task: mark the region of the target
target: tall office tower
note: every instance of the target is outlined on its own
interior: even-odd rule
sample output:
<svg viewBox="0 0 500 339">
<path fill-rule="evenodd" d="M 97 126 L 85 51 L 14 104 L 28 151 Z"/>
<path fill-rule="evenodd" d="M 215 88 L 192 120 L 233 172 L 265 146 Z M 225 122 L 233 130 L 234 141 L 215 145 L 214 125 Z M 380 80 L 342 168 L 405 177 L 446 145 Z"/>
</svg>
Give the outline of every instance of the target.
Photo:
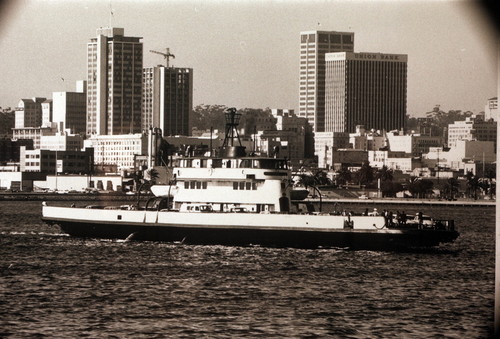
<svg viewBox="0 0 500 339">
<path fill-rule="evenodd" d="M 499 113 L 498 104 L 498 97 L 495 97 L 488 99 L 484 112 L 485 112 L 485 116 L 484 120 L 488 120 L 492 119 L 496 121 L 498 120 L 498 111 Z"/>
<path fill-rule="evenodd" d="M 354 52 L 354 33 L 329 31 L 308 31 L 301 32 L 300 55 L 300 73 L 299 96 L 299 117 L 307 118 L 309 122 L 313 127 L 314 132 L 321 132 L 325 131 L 325 54 L 332 52 Z"/>
<path fill-rule="evenodd" d="M 86 90 L 85 81 L 78 81 L 76 85 L 76 92 L 53 92 L 53 117 L 51 121 L 58 123 L 58 127 L 62 129 L 61 132 L 67 129 L 71 129 L 71 132 L 75 134 L 86 134 Z"/>
<path fill-rule="evenodd" d="M 368 129 L 387 130 L 400 129 L 404 127 L 406 111 L 407 95 L 407 55 L 399 54 L 364 53 L 341 52 L 326 54 L 326 113 L 325 124 L 327 132 L 355 132 L 356 125 L 365 125 Z"/>
<path fill-rule="evenodd" d="M 42 124 L 43 113 L 42 108 L 42 104 L 48 99 L 35 97 L 32 99 L 21 99 L 15 109 L 15 128 L 35 127 L 36 128 L 40 127 Z"/>
<path fill-rule="evenodd" d="M 186 136 L 191 135 L 190 124 L 190 117 L 192 110 L 193 84 L 193 70 L 190 68 L 179 68 L 159 66 L 144 68 L 143 75 L 143 84 L 142 129 L 146 130 L 152 127 L 160 127 L 164 136 L 182 135 Z"/>
<path fill-rule="evenodd" d="M 123 28 L 99 28 L 97 32 L 97 38 L 91 38 L 87 46 L 88 67 L 87 90 L 87 134 L 110 135 L 136 133 L 141 131 L 141 107 L 142 85 L 143 45 L 140 37 L 125 37 Z"/>
<path fill-rule="evenodd" d="M 42 109 L 42 121 L 41 125 L 44 126 L 50 126 L 50 124 L 53 120 L 53 101 L 52 99 L 48 99 L 41 103 Z"/>
</svg>

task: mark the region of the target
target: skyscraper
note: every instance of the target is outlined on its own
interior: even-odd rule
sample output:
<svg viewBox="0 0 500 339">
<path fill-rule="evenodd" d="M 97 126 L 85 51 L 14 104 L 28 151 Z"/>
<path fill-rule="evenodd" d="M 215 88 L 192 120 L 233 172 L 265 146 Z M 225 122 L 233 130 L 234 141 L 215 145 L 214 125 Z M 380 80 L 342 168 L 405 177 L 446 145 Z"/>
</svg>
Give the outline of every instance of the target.
<svg viewBox="0 0 500 339">
<path fill-rule="evenodd" d="M 143 45 L 140 37 L 125 37 L 123 28 L 99 28 L 97 32 L 97 38 L 91 38 L 87 46 L 88 67 L 87 88 L 87 134 L 111 135 L 137 133 L 141 131 L 142 70 L 143 62 Z"/>
<path fill-rule="evenodd" d="M 407 93 L 407 55 L 399 54 L 365 53 L 340 52 L 326 54 L 326 83 L 325 132 L 354 132 L 357 125 L 363 125 L 369 129 L 386 130 L 401 129 L 404 125 L 406 113 Z"/>
<path fill-rule="evenodd" d="M 43 115 L 42 108 L 42 103 L 46 101 L 46 98 L 40 98 L 36 97 L 32 99 L 21 99 L 15 109 L 15 128 L 36 127 L 40 127 L 42 124 L 42 119 Z"/>
<path fill-rule="evenodd" d="M 58 123 L 59 128 L 62 128 L 63 132 L 66 129 L 71 129 L 71 132 L 77 134 L 86 134 L 86 81 L 77 81 L 77 88 L 76 92 L 53 92 L 53 117 L 51 121 Z"/>
<path fill-rule="evenodd" d="M 193 81 L 193 70 L 190 68 L 179 68 L 159 66 L 144 68 L 143 77 L 143 100 L 142 129 L 146 131 L 150 127 L 160 127 L 164 136 L 182 135 L 186 136 L 191 135 L 190 124 L 190 117 L 192 109 Z"/>
<path fill-rule="evenodd" d="M 354 33 L 346 32 L 324 31 L 306 31 L 301 33 L 300 52 L 300 73 L 299 96 L 299 117 L 307 118 L 309 122 L 313 127 L 314 132 L 321 132 L 325 131 L 325 54 L 332 52 L 354 52 Z"/>
</svg>

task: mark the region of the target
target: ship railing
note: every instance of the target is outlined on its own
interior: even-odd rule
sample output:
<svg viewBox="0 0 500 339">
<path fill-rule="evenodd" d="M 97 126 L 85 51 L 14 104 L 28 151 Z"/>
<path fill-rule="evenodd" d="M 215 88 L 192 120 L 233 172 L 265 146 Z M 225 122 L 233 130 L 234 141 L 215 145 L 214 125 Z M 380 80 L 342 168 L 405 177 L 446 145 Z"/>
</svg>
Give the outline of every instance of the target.
<svg viewBox="0 0 500 339">
<path fill-rule="evenodd" d="M 434 230 L 451 231 L 455 231 L 455 225 L 454 220 L 442 219 L 433 219 L 433 223 L 420 223 L 416 221 L 412 220 L 405 222 L 390 222 L 386 225 L 388 228 L 403 229 L 419 229 Z"/>
<path fill-rule="evenodd" d="M 455 229 L 455 227 L 454 220 L 435 220 L 434 225 L 433 225 L 435 229 L 441 230 L 454 231 Z"/>
</svg>

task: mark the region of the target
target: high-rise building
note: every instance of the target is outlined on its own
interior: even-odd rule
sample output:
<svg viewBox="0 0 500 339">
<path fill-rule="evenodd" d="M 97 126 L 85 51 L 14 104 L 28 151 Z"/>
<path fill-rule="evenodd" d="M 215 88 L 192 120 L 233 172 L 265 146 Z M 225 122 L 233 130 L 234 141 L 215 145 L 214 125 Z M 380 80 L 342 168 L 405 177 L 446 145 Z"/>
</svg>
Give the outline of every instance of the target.
<svg viewBox="0 0 500 339">
<path fill-rule="evenodd" d="M 108 135 L 92 135 L 84 141 L 84 148 L 94 148 L 94 165 L 101 167 L 105 167 L 105 165 L 112 165 L 117 167 L 117 169 L 125 169 L 127 170 L 134 169 L 135 157 L 142 155 L 146 155 L 148 150 L 148 136 L 145 134 Z"/>
<path fill-rule="evenodd" d="M 147 130 L 151 127 L 159 127 L 162 131 L 163 136 L 183 135 L 186 136 L 191 135 L 190 124 L 190 117 L 192 109 L 193 83 L 193 70 L 190 68 L 179 68 L 159 66 L 144 68 L 143 75 L 142 126 L 142 130 Z"/>
<path fill-rule="evenodd" d="M 471 117 L 467 117 L 465 121 L 456 121 L 453 123 L 448 125 L 448 147 L 455 147 L 459 140 L 493 141 L 496 148 L 497 134 L 497 122 L 493 120 L 484 121 L 482 117 L 476 116 Z"/>
<path fill-rule="evenodd" d="M 313 127 L 314 132 L 325 132 L 325 54 L 332 52 L 354 52 L 354 33 L 346 32 L 324 31 L 306 31 L 300 33 L 301 37 L 300 48 L 300 72 L 299 95 L 299 117 L 307 118 L 309 122 Z"/>
<path fill-rule="evenodd" d="M 42 103 L 46 101 L 46 98 L 40 98 L 36 97 L 32 99 L 21 99 L 15 109 L 15 128 L 29 128 L 27 127 L 39 128 L 42 124 L 42 119 L 43 115 L 42 110 Z"/>
<path fill-rule="evenodd" d="M 86 130 L 86 90 L 85 81 L 79 81 L 77 84 L 77 88 L 76 92 L 53 92 L 53 117 L 50 121 L 58 123 L 56 124 L 61 127 L 60 132 L 70 128 L 72 133 L 81 134 L 85 134 Z"/>
<path fill-rule="evenodd" d="M 53 115 L 53 101 L 52 99 L 48 99 L 41 103 L 42 109 L 42 126 L 49 126 L 52 121 Z"/>
<path fill-rule="evenodd" d="M 355 132 L 356 125 L 363 125 L 370 129 L 390 131 L 403 128 L 405 123 L 407 96 L 407 55 L 399 54 L 365 53 L 341 52 L 326 54 L 326 85 L 325 132 Z"/>
<path fill-rule="evenodd" d="M 140 37 L 125 37 L 123 28 L 99 28 L 97 32 L 97 37 L 91 38 L 87 46 L 88 69 L 87 86 L 87 134 L 110 135 L 137 133 L 141 131 L 141 108 L 142 86 L 143 46 Z"/>
<path fill-rule="evenodd" d="M 488 120 L 492 119 L 496 121 L 498 120 L 498 111 L 499 113 L 498 106 L 498 97 L 495 97 L 488 99 L 487 103 L 485 106 L 485 116 L 484 120 Z"/>
</svg>

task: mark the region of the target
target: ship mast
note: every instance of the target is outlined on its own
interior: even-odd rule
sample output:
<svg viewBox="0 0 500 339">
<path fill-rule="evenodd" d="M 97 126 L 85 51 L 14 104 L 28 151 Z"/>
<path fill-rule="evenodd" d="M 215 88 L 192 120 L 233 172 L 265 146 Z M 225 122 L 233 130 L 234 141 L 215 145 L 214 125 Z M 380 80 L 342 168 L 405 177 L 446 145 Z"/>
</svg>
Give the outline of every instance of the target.
<svg viewBox="0 0 500 339">
<path fill-rule="evenodd" d="M 234 158 L 235 157 L 240 157 L 246 155 L 245 148 L 242 144 L 237 128 L 242 114 L 237 112 L 236 108 L 227 108 L 224 113 L 226 122 L 225 132 L 225 136 L 222 147 L 222 156 Z M 237 145 L 235 145 L 235 141 L 237 141 Z"/>
</svg>

